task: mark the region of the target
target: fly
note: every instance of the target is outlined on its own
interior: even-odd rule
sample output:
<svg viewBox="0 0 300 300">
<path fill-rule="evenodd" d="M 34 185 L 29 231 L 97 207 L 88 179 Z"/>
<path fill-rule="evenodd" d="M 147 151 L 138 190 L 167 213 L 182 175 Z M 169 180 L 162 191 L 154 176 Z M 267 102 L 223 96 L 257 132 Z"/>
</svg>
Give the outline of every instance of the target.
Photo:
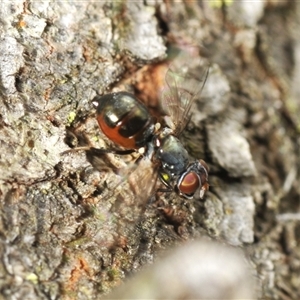
<svg viewBox="0 0 300 300">
<path fill-rule="evenodd" d="M 158 124 L 145 105 L 137 99 L 134 95 L 127 92 L 118 92 L 95 97 L 92 102 L 96 108 L 96 119 L 101 130 L 106 136 L 110 140 L 119 147 L 115 149 L 105 149 L 89 148 L 91 154 L 100 155 L 105 153 L 128 154 L 136 152 L 143 148 L 143 154 L 138 160 L 135 168 L 140 169 L 138 173 L 141 174 L 141 169 L 143 165 L 147 168 L 151 167 L 156 170 L 159 178 L 166 188 L 162 191 L 169 192 L 175 191 L 179 195 L 187 199 L 192 199 L 198 190 L 201 199 L 209 188 L 208 179 L 208 168 L 206 164 L 202 159 L 190 161 L 188 153 L 179 139 L 179 136 L 184 129 L 190 118 L 190 110 L 196 96 L 202 90 L 208 75 L 208 68 L 205 74 L 205 79 L 200 88 L 198 86 L 196 94 L 183 87 L 186 77 L 181 77 L 170 68 L 166 75 L 166 79 L 167 87 L 163 93 L 162 98 L 163 103 L 167 116 L 166 125 L 162 126 Z M 156 180 L 144 182 L 141 181 L 136 184 L 145 185 L 150 184 L 154 185 Z M 131 174 L 135 173 L 134 169 Z"/>
</svg>

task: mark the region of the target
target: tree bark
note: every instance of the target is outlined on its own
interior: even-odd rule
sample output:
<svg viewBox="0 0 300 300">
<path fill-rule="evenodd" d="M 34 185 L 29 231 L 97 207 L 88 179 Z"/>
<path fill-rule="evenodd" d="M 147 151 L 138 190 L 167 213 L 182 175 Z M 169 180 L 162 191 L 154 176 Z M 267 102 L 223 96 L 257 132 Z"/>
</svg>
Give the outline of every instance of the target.
<svg viewBox="0 0 300 300">
<path fill-rule="evenodd" d="M 300 7 L 298 1 L 210 1 L 164 2 L 158 1 L 132 2 L 47 2 L 23 1 L 2 3 L 0 9 L 0 162 L 1 166 L 0 185 L 0 245 L 1 265 L 0 294 L 7 299 L 96 299 L 109 293 L 129 275 L 154 262 L 160 253 L 184 242 L 204 237 L 241 248 L 257 278 L 255 289 L 259 299 L 299 299 L 299 241 L 297 234 L 299 227 L 299 86 L 300 69 L 299 34 Z M 84 151 L 64 152 L 76 147 L 90 145 L 98 148 L 112 146 L 98 128 L 92 103 L 94 95 L 123 90 L 133 92 L 147 104 L 155 116 L 157 112 L 157 86 L 162 87 L 164 80 L 161 75 L 167 66 L 166 57 L 174 45 L 182 49 L 195 44 L 201 51 L 191 58 L 190 65 L 202 61 L 210 65 L 208 77 L 201 95 L 197 96 L 192 109 L 192 117 L 181 137 L 191 156 L 206 161 L 209 166 L 210 189 L 204 199 L 186 200 L 172 194 L 161 194 L 154 200 L 148 195 L 140 195 L 132 188 L 136 183 L 121 181 L 113 172 L 103 172 L 102 161 Z M 110 165 L 119 168 L 131 163 L 133 155 L 122 157 L 110 154 L 105 157 Z M 158 175 L 149 168 L 152 181 Z M 139 181 L 148 178 L 140 172 Z M 198 78 L 203 84 L 203 71 Z"/>
</svg>

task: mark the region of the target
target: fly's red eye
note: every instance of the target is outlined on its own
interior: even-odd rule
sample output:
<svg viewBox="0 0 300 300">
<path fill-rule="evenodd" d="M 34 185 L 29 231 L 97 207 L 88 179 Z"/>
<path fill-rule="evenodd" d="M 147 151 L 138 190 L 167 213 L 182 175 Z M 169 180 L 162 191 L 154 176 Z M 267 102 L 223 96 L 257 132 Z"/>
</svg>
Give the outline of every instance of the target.
<svg viewBox="0 0 300 300">
<path fill-rule="evenodd" d="M 186 174 L 180 183 L 180 184 L 178 188 L 182 194 L 190 195 L 194 193 L 198 188 L 200 184 L 198 175 L 194 172 L 190 172 Z"/>
</svg>

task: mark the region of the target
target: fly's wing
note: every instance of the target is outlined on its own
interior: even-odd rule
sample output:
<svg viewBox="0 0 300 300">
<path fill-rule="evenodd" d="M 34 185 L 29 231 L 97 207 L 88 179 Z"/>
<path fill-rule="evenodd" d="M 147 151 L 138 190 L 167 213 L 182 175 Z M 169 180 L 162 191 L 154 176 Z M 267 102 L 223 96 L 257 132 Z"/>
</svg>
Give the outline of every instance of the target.
<svg viewBox="0 0 300 300">
<path fill-rule="evenodd" d="M 147 157 L 138 158 L 138 160 L 130 163 L 125 167 L 116 168 L 108 165 L 104 154 L 102 158 L 99 152 L 95 155 L 93 152 L 87 154 L 93 156 L 94 161 L 90 161 L 94 167 L 100 171 L 106 164 L 106 170 L 107 176 L 105 180 L 105 185 L 99 196 L 97 196 L 98 201 L 95 205 L 95 210 L 97 211 L 97 215 L 101 215 L 101 225 L 99 228 L 99 233 L 94 236 L 98 244 L 108 243 L 112 246 L 128 240 L 131 235 L 138 221 L 143 214 L 155 191 L 155 185 L 157 177 L 157 166 L 153 164 L 151 160 Z M 100 226 L 98 221 L 97 226 Z"/>
<path fill-rule="evenodd" d="M 112 190 L 112 194 L 119 190 L 125 189 L 126 184 L 130 188 L 137 202 L 145 202 L 140 199 L 142 199 L 151 196 L 156 182 L 158 165 L 152 162 L 149 157 L 142 157 L 140 154 L 139 157 L 134 159 L 127 163 L 122 160 L 121 166 L 112 162 L 107 156 L 111 154 L 107 151 L 102 153 L 102 149 L 91 148 L 91 150 L 87 151 L 87 157 L 90 162 L 98 171 L 102 172 L 113 173 L 114 181 L 110 183 L 109 190 Z M 125 149 L 123 154 L 127 154 Z"/>
<path fill-rule="evenodd" d="M 170 119 L 166 124 L 174 130 L 174 134 L 178 136 L 182 132 L 190 118 L 190 112 L 193 102 L 201 93 L 208 75 L 209 67 L 207 63 L 196 54 L 193 47 L 193 51 L 182 51 L 172 62 L 165 76 L 166 86 L 161 95 L 161 103 L 163 111 Z"/>
<path fill-rule="evenodd" d="M 158 173 L 157 168 L 158 170 L 158 165 L 154 165 L 150 159 L 145 156 L 135 164 L 135 170 L 127 175 L 127 180 L 132 191 L 134 195 L 135 201 L 135 205 L 139 207 L 144 210 L 146 204 L 148 203 L 155 192 L 155 187 L 157 179 Z"/>
</svg>

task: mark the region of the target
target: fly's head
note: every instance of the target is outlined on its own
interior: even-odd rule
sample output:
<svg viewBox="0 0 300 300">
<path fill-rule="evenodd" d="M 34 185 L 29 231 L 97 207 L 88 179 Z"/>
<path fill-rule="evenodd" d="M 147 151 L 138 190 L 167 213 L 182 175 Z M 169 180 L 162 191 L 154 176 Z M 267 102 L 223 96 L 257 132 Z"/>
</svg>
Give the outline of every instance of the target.
<svg viewBox="0 0 300 300">
<path fill-rule="evenodd" d="M 203 160 L 197 160 L 191 163 L 189 161 L 189 157 L 188 153 L 178 138 L 171 134 L 164 135 L 164 133 L 156 138 L 156 145 L 158 146 L 155 150 L 155 159 L 160 163 L 159 174 L 160 181 L 167 187 L 166 191 L 174 191 L 181 196 L 188 199 L 192 199 L 196 192 L 199 191 L 200 198 L 203 198 L 206 190 L 208 190 L 208 168 L 206 164 Z M 163 139 L 159 138 L 163 136 Z"/>
<path fill-rule="evenodd" d="M 203 160 L 196 160 L 188 166 L 186 170 L 179 175 L 173 174 L 175 173 L 170 172 L 170 168 L 168 169 L 161 167 L 159 171 L 159 177 L 162 182 L 170 191 L 174 190 L 178 194 L 183 197 L 187 199 L 192 199 L 198 190 L 201 200 L 204 196 L 209 187 L 208 178 L 208 168 L 206 164 Z"/>
<path fill-rule="evenodd" d="M 175 185 L 175 191 L 180 195 L 188 199 L 192 199 L 196 192 L 199 191 L 199 195 L 201 199 L 203 198 L 205 193 L 209 188 L 208 177 L 208 167 L 203 160 L 197 160 L 192 163 L 189 166 L 177 179 Z"/>
</svg>

